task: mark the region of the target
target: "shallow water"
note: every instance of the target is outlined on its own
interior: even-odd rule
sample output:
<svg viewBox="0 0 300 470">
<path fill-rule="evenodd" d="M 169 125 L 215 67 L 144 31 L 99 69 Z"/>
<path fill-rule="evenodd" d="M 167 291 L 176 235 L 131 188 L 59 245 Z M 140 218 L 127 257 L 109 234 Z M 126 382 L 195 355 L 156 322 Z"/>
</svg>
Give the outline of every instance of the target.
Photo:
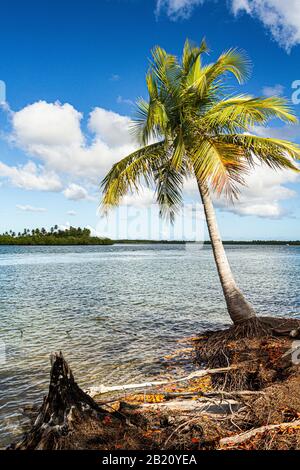
<svg viewBox="0 0 300 470">
<path fill-rule="evenodd" d="M 228 319 L 210 248 L 193 245 L 116 245 L 96 247 L 0 247 L 0 316 L 1 320 L 0 353 L 0 447 L 7 445 L 20 433 L 24 420 L 22 409 L 26 404 L 39 403 L 47 390 L 49 375 L 49 352 L 63 350 L 81 386 L 104 383 L 119 383 L 139 380 L 160 373 L 164 367 L 161 358 L 170 350 L 175 349 L 176 339 L 199 332 L 206 328 L 224 325 Z M 300 247 L 244 246 L 226 246 L 228 256 L 240 285 L 260 314 L 294 315 L 300 312 Z"/>
</svg>

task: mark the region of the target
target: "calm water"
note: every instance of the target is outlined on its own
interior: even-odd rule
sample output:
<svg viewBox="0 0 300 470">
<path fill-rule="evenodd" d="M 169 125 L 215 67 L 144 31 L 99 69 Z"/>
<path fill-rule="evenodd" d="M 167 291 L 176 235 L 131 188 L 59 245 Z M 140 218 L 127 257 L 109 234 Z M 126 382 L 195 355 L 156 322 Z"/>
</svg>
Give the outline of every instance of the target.
<svg viewBox="0 0 300 470">
<path fill-rule="evenodd" d="M 0 447 L 8 444 L 19 433 L 23 422 L 22 408 L 28 403 L 39 402 L 47 390 L 49 371 L 49 352 L 62 350 L 69 361 L 80 384 L 85 387 L 93 384 L 135 381 L 152 376 L 162 371 L 161 357 L 174 348 L 176 339 L 196 333 L 216 325 L 222 325 L 228 321 L 210 247 L 171 245 L 144 245 L 124 246 L 108 247 L 0 247 L 0 316 L 1 320 L 0 361 Z M 300 247 L 261 247 L 227 246 L 227 250 L 232 266 L 241 286 L 260 314 L 288 315 L 300 313 Z M 2 357 L 5 344 L 5 361 Z"/>
</svg>

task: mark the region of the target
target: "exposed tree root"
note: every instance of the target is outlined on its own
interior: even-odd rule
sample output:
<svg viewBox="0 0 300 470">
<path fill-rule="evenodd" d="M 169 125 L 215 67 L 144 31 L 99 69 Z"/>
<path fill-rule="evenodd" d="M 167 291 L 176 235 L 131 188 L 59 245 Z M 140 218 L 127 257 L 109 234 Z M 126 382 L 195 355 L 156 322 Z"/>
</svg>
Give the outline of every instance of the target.
<svg viewBox="0 0 300 470">
<path fill-rule="evenodd" d="M 30 431 L 11 449 L 145 449 L 203 450 L 216 449 L 300 449 L 300 368 L 292 362 L 293 338 L 289 332 L 297 330 L 300 321 L 279 319 L 255 319 L 249 324 L 241 324 L 222 331 L 206 333 L 194 343 L 202 370 L 197 370 L 188 375 L 176 376 L 172 379 L 134 384 L 94 387 L 88 391 L 93 396 L 109 392 L 104 403 L 97 403 L 76 384 L 71 371 L 61 354 L 53 356 L 52 361 L 49 392 Z M 148 389 L 147 394 L 137 392 L 124 396 L 123 390 Z M 118 390 L 122 396 L 115 397 Z"/>
<path fill-rule="evenodd" d="M 210 332 L 200 337 L 196 349 L 197 361 L 204 367 L 221 367 L 239 365 L 237 369 L 214 378 L 214 385 L 219 388 L 223 388 L 230 391 L 243 389 L 258 390 L 274 380 L 286 367 L 282 365 L 283 356 L 290 348 L 292 339 L 290 335 L 291 330 L 300 324 L 299 320 L 274 318 L 255 318 L 221 331 Z M 273 351 L 276 361 L 270 356 Z"/>
</svg>

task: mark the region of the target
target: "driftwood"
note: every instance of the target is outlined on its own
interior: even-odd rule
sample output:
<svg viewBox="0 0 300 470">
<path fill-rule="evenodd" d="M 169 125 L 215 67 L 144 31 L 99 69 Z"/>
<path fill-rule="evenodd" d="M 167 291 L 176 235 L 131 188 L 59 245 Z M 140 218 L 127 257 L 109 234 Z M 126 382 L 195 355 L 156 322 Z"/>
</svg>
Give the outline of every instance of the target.
<svg viewBox="0 0 300 470">
<path fill-rule="evenodd" d="M 92 397 L 110 392 L 131 390 L 136 389 L 140 389 L 153 388 L 158 386 L 171 384 L 181 382 L 185 382 L 191 380 L 195 378 L 200 378 L 209 375 L 217 374 L 227 372 L 235 368 L 236 367 L 224 367 L 226 368 L 210 369 L 206 369 L 194 372 L 186 376 L 177 379 L 169 380 L 157 381 L 140 383 L 132 384 L 128 384 L 112 386 L 108 386 L 102 385 L 94 387 L 90 387 L 87 391 L 87 394 Z"/>
<path fill-rule="evenodd" d="M 47 396 L 44 400 L 37 417 L 31 430 L 22 438 L 20 442 L 10 447 L 12 449 L 55 449 L 65 447 L 69 447 L 67 443 L 62 444 L 73 431 L 78 424 L 82 422 L 88 423 L 92 420 L 101 415 L 103 416 L 106 412 L 99 407 L 90 396 L 81 390 L 75 381 L 72 372 L 64 358 L 62 353 L 51 355 L 51 367 L 49 391 Z"/>
<path fill-rule="evenodd" d="M 267 431 L 279 430 L 284 429 L 294 428 L 300 426 L 300 419 L 292 422 L 269 425 L 263 426 L 237 435 L 220 439 L 220 447 L 225 446 L 233 446 L 242 443 L 259 434 L 263 434 Z"/>
<path fill-rule="evenodd" d="M 182 412 L 208 414 L 219 415 L 223 415 L 230 414 L 238 410 L 241 406 L 239 402 L 231 399 L 223 400 L 200 400 L 196 401 L 191 399 L 178 399 L 164 402 L 156 403 L 148 403 L 140 404 L 136 407 L 131 408 L 133 413 L 139 413 L 145 411 L 151 411 Z M 123 409 L 127 411 L 126 404 Z"/>
</svg>

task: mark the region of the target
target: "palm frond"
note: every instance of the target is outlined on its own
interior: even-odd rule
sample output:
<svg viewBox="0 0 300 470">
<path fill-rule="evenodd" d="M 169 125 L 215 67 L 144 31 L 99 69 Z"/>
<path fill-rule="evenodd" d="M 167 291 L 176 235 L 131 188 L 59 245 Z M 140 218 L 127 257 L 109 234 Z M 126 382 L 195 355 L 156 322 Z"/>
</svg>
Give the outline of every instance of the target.
<svg viewBox="0 0 300 470">
<path fill-rule="evenodd" d="M 182 129 L 183 128 L 179 129 L 173 143 L 173 147 L 174 149 L 173 154 L 171 158 L 171 164 L 176 171 L 177 169 L 177 171 L 182 167 L 183 161 L 184 156 L 186 151 L 185 146 Z"/>
<path fill-rule="evenodd" d="M 164 152 L 164 141 L 158 143 L 152 144 L 134 152 L 114 165 L 102 181 L 101 186 L 103 190 L 103 194 L 102 205 L 104 210 L 119 204 L 128 191 L 138 191 L 143 179 L 149 187 L 153 179 L 153 171 L 159 164 L 159 160 Z"/>
<path fill-rule="evenodd" d="M 193 46 L 187 38 L 186 43 L 185 41 L 182 57 L 182 61 L 183 75 L 187 75 L 197 59 L 204 53 L 208 53 L 208 49 L 205 38 L 204 40 L 204 37 L 199 47 L 195 46 Z"/>
<path fill-rule="evenodd" d="M 200 145 L 194 153 L 193 161 L 195 173 L 197 180 L 207 182 L 213 191 L 220 195 L 224 193 L 227 198 L 232 199 L 237 198 L 239 193 L 239 186 L 245 184 L 244 177 L 247 173 L 249 167 L 246 160 L 243 160 L 243 151 L 236 146 L 230 143 L 205 140 Z"/>
<path fill-rule="evenodd" d="M 230 135 L 218 136 L 218 140 L 221 142 L 229 143 L 244 151 L 244 155 L 248 162 L 253 165 L 253 160 L 255 156 L 263 163 L 264 163 L 273 169 L 288 169 L 299 172 L 299 169 L 293 161 L 294 160 L 300 160 L 300 146 L 286 140 L 249 135 L 243 135 L 234 134 Z"/>
<path fill-rule="evenodd" d="M 207 66 L 205 70 L 208 84 L 212 84 L 216 80 L 223 76 L 224 74 L 228 72 L 234 75 L 238 82 L 242 83 L 247 80 L 250 74 L 250 62 L 245 53 L 236 49 L 230 49 L 223 53 L 215 63 Z"/>
<path fill-rule="evenodd" d="M 168 118 L 164 104 L 157 99 L 150 100 L 149 103 L 142 99 L 140 99 L 137 104 L 137 111 L 131 127 L 132 132 L 140 144 L 147 145 L 151 139 L 156 140 L 160 139 L 166 132 L 168 124 Z"/>
<path fill-rule="evenodd" d="M 295 160 L 300 159 L 300 147 L 288 141 L 249 135 L 254 126 L 265 125 L 272 119 L 278 119 L 289 124 L 298 122 L 287 101 L 278 97 L 261 98 L 245 95 L 227 96 L 225 79 L 231 74 L 241 83 L 249 77 L 250 63 L 245 54 L 233 48 L 223 53 L 215 63 L 207 65 L 202 64 L 203 53 L 208 50 L 204 40 L 198 48 L 186 40 L 181 61 L 158 46 L 152 50 L 152 59 L 146 78 L 149 100 L 138 100 L 137 112 L 132 129 L 139 141 L 145 147 L 138 150 L 114 165 L 103 181 L 103 208 L 119 204 L 123 196 L 129 191 L 138 191 L 142 184 L 156 185 L 156 194 L 162 215 L 174 219 L 176 211 L 181 204 L 183 178 L 193 173 L 198 180 L 206 183 L 210 189 L 218 194 L 224 193 L 228 198 L 236 198 L 250 168 L 259 160 L 273 169 L 287 169 L 299 171 Z M 160 142 L 148 145 L 153 139 Z"/>
<path fill-rule="evenodd" d="M 181 69 L 178 63 L 176 56 L 167 53 L 165 50 L 158 46 L 156 46 L 152 51 L 152 61 L 150 67 L 151 72 L 156 79 L 157 86 L 160 94 L 168 93 L 172 95 L 177 93 L 178 89 L 178 81 L 181 75 Z"/>
<path fill-rule="evenodd" d="M 156 197 L 160 210 L 160 216 L 166 219 L 170 219 L 171 223 L 174 222 L 176 214 L 182 205 L 182 190 L 184 178 L 184 172 L 177 171 L 172 165 L 170 161 L 166 161 L 165 163 L 155 170 L 154 178 L 156 186 Z"/>
<path fill-rule="evenodd" d="M 278 119 L 293 124 L 297 122 L 297 118 L 292 112 L 285 99 L 276 97 L 264 98 L 254 98 L 250 96 L 240 95 L 228 99 L 222 100 L 213 105 L 203 117 L 203 121 L 207 123 L 208 128 L 226 128 L 247 130 L 251 127 L 257 124 L 264 125 L 271 119 Z"/>
</svg>

